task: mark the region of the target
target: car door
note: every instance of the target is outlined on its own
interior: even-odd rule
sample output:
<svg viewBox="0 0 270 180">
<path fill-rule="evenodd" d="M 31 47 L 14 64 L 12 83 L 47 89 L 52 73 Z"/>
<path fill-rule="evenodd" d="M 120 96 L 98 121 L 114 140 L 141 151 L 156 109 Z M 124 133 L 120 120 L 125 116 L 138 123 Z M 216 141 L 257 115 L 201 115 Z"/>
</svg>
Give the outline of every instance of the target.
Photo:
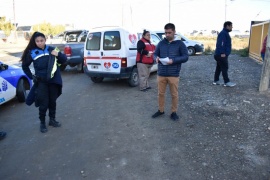
<svg viewBox="0 0 270 180">
<path fill-rule="evenodd" d="M 8 101 L 16 96 L 16 88 L 8 81 L 10 81 L 14 80 L 14 76 L 16 72 L 14 71 L 9 71 L 8 69 L 4 69 L 0 68 L 0 105 Z"/>
<path fill-rule="evenodd" d="M 105 31 L 104 34 L 102 41 L 102 50 L 103 48 L 102 55 L 102 67 L 104 72 L 117 73 L 117 74 L 120 73 L 121 67 L 121 59 L 123 55 L 122 53 L 121 55 L 121 49 L 123 46 L 121 39 L 120 31 L 116 30 L 112 30 L 108 31 Z"/>
<path fill-rule="evenodd" d="M 85 46 L 85 59 L 88 70 L 93 72 L 112 73 L 120 73 L 121 65 L 121 54 L 120 56 L 121 51 L 122 43 L 121 45 L 120 31 L 114 30 L 109 31 L 97 32 L 92 32 L 88 34 L 87 40 Z"/>
</svg>

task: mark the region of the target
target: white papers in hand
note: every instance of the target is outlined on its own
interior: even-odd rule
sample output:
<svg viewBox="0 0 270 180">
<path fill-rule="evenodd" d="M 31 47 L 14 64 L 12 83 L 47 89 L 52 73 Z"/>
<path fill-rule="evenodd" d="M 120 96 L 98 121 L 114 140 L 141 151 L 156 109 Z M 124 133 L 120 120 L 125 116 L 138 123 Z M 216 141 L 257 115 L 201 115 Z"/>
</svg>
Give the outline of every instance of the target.
<svg viewBox="0 0 270 180">
<path fill-rule="evenodd" d="M 168 65 L 169 59 L 168 57 L 164 58 L 161 58 L 159 59 L 162 64 L 164 65 Z"/>
</svg>

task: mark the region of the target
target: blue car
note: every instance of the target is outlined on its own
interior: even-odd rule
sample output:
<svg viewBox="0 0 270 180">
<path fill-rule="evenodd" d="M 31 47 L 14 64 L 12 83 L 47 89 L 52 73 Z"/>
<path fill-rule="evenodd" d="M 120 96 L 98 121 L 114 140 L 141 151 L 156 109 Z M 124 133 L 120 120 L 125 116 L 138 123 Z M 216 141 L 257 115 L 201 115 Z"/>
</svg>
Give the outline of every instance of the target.
<svg viewBox="0 0 270 180">
<path fill-rule="evenodd" d="M 3 64 L 0 60 L 0 105 L 4 103 L 9 101 L 14 98 L 17 97 L 18 101 L 21 102 L 25 102 L 27 96 L 26 91 L 26 90 L 30 90 L 32 86 L 32 80 L 28 78 L 28 76 L 23 72 L 22 68 L 14 65 L 9 65 Z"/>
</svg>

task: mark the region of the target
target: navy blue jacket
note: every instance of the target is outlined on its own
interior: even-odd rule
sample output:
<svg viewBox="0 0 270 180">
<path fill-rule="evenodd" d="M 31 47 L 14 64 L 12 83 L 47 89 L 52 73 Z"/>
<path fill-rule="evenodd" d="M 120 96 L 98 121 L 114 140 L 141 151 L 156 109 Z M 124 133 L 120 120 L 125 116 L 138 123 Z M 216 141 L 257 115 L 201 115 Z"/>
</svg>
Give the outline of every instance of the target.
<svg viewBox="0 0 270 180">
<path fill-rule="evenodd" d="M 50 78 L 51 71 L 53 67 L 55 59 L 55 56 L 51 54 L 51 51 L 55 49 L 55 48 L 50 46 L 46 46 L 43 50 L 39 48 L 32 50 L 28 53 L 27 58 L 23 60 L 22 64 L 22 68 L 26 75 L 31 79 L 33 79 L 33 76 L 31 72 L 29 67 L 33 61 L 34 71 L 35 69 L 35 75 L 42 79 L 43 82 L 52 83 L 53 83 L 57 84 L 61 86 L 60 90 L 59 95 L 61 94 L 62 84 L 62 80 L 59 66 L 57 66 L 57 69 L 54 74 L 53 78 Z M 35 100 L 35 92 L 38 87 L 35 83 L 34 85 L 31 89 L 27 97 L 26 102 L 27 105 L 31 105 Z M 57 62 L 58 64 L 62 64 L 66 62 L 67 59 L 65 54 L 63 54 L 60 52 L 58 53 Z"/>
<path fill-rule="evenodd" d="M 186 46 L 181 40 L 177 40 L 170 42 L 165 38 L 163 40 L 159 42 L 154 53 L 154 61 L 157 57 L 164 58 L 168 57 L 168 58 L 173 60 L 173 63 L 169 65 L 163 65 L 160 61 L 158 64 L 158 74 L 159 76 L 170 77 L 179 77 L 180 70 L 181 68 L 181 64 L 187 62 L 189 57 L 188 55 L 188 51 Z"/>
<path fill-rule="evenodd" d="M 225 55 L 228 56 L 229 56 L 231 52 L 231 38 L 229 34 L 229 32 L 226 28 L 222 28 L 224 29 L 218 34 L 216 45 L 215 55 L 227 54 Z"/>
<path fill-rule="evenodd" d="M 30 66 L 32 62 L 34 67 L 35 73 L 35 75 L 41 78 L 49 83 L 53 83 L 57 84 L 62 85 L 62 80 L 60 72 L 60 68 L 58 65 L 56 71 L 54 74 L 53 78 L 49 79 L 48 77 L 51 72 L 52 67 L 54 63 L 55 56 L 53 56 L 50 52 L 56 48 L 49 46 L 45 45 L 47 46 L 43 50 L 39 48 L 32 50 L 28 53 L 27 57 L 22 63 L 22 68 L 26 75 L 31 79 L 33 79 L 33 76 L 30 70 L 29 66 Z M 60 52 L 58 53 L 57 62 L 58 64 L 62 64 L 66 62 L 67 59 L 65 54 L 63 54 Z M 33 56 L 33 52 L 37 54 L 38 55 L 36 59 L 34 61 Z"/>
</svg>

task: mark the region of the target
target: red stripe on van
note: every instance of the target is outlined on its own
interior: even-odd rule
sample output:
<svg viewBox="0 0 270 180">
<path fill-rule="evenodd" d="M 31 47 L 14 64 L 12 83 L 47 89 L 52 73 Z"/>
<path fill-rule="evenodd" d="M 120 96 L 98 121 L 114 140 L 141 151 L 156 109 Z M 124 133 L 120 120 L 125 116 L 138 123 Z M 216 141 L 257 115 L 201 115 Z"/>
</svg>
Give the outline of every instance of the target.
<svg viewBox="0 0 270 180">
<path fill-rule="evenodd" d="M 93 57 L 84 57 L 84 59 L 96 59 L 97 60 L 101 58 L 99 57 L 95 57 L 91 56 Z"/>
<path fill-rule="evenodd" d="M 92 59 L 99 60 L 110 59 L 117 60 L 121 60 L 121 58 L 117 57 L 106 57 L 108 56 L 104 57 L 95 57 L 91 56 L 93 57 L 84 57 L 84 59 Z"/>
<path fill-rule="evenodd" d="M 108 59 L 121 60 L 121 58 L 117 57 L 109 57 L 105 56 L 107 57 L 102 57 L 102 59 Z"/>
</svg>

